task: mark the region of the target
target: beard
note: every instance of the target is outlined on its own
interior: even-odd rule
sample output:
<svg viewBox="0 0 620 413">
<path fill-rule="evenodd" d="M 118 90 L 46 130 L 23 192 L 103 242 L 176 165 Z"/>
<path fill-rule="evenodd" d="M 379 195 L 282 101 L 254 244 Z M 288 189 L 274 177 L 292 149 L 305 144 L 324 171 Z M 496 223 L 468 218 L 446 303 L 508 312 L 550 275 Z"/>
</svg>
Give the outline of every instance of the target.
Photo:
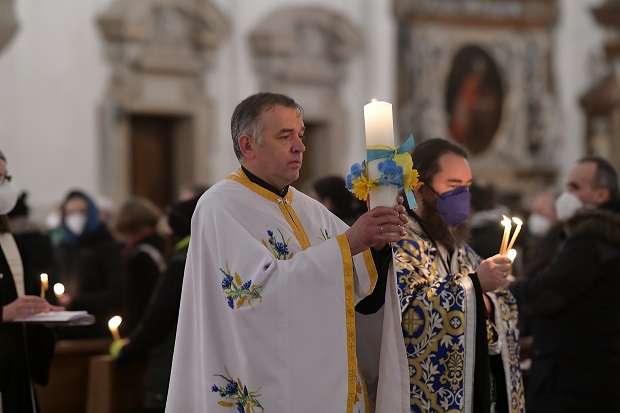
<svg viewBox="0 0 620 413">
<path fill-rule="evenodd" d="M 422 212 L 421 217 L 426 229 L 429 233 L 430 237 L 437 243 L 447 248 L 448 250 L 453 251 L 466 245 L 471 238 L 471 230 L 467 221 L 460 224 L 455 227 L 449 226 L 439 214 L 435 210 L 426 205 Z"/>
</svg>

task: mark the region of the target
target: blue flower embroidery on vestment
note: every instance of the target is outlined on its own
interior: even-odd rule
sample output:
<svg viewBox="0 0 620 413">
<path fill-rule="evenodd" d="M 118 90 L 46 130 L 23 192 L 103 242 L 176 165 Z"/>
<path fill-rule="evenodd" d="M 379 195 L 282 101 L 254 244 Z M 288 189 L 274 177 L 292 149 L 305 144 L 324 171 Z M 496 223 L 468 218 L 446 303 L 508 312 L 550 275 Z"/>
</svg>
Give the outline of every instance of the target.
<svg viewBox="0 0 620 413">
<path fill-rule="evenodd" d="M 253 391 L 248 391 L 246 386 L 242 384 L 241 379 L 234 380 L 225 366 L 226 375 L 216 374 L 215 377 L 223 378 L 227 383 L 223 386 L 218 386 L 214 384 L 211 389 L 213 393 L 218 393 L 223 400 L 218 401 L 218 405 L 225 407 L 236 407 L 238 413 L 255 413 L 264 412 L 264 409 L 257 398 L 261 396 L 258 392 L 260 389 Z"/>
<path fill-rule="evenodd" d="M 321 236 L 321 240 L 325 241 L 331 238 L 327 230 L 328 229 L 321 228 L 320 230 Z"/>
<path fill-rule="evenodd" d="M 280 236 L 280 240 L 277 240 L 275 236 L 273 231 L 267 229 L 267 233 L 269 237 L 267 241 L 261 240 L 262 244 L 270 250 L 273 254 L 275 258 L 280 260 L 284 260 L 292 258 L 294 254 L 289 251 L 288 244 L 291 238 L 285 240 L 283 234 L 278 228 L 277 230 Z"/>
<path fill-rule="evenodd" d="M 226 299 L 227 304 L 231 309 L 240 308 L 247 302 L 253 310 L 253 300 L 257 299 L 262 303 L 262 297 L 260 294 L 261 285 L 253 285 L 251 280 L 244 282 L 236 272 L 233 278 L 230 274 L 228 263 L 226 261 L 226 270 L 220 268 L 220 270 L 224 275 L 221 285 Z"/>
</svg>

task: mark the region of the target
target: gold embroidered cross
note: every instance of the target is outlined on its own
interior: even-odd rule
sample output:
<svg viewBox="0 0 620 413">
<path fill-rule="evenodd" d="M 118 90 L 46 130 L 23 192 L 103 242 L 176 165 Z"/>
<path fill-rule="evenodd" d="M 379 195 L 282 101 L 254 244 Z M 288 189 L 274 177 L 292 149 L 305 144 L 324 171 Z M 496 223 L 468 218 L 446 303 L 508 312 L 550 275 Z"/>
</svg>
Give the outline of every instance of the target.
<svg viewBox="0 0 620 413">
<path fill-rule="evenodd" d="M 276 201 L 279 204 L 277 205 L 287 204 L 285 205 L 290 205 L 290 201 L 286 198 L 279 197 Z"/>
<path fill-rule="evenodd" d="M 407 329 L 408 334 L 411 336 L 418 327 L 423 325 L 423 321 L 418 317 L 416 312 L 410 307 L 406 312 L 403 317 L 403 324 Z"/>
</svg>

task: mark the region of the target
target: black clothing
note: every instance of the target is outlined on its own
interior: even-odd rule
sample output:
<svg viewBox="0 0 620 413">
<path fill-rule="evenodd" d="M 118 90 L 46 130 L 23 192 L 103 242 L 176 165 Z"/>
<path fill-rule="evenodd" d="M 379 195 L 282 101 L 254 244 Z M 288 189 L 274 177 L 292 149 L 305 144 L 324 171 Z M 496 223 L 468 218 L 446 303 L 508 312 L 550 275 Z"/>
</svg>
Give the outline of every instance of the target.
<svg viewBox="0 0 620 413">
<path fill-rule="evenodd" d="M 137 237 L 125 248 L 124 257 L 125 268 L 123 280 L 123 302 L 122 310 L 123 322 L 120 328 L 124 336 L 129 335 L 143 318 L 145 311 L 160 277 L 165 268 L 165 261 L 163 255 L 165 244 L 164 240 L 152 230 Z"/>
<path fill-rule="evenodd" d="M 95 316 L 95 324 L 78 328 L 64 328 L 62 334 L 64 338 L 83 338 L 108 337 L 109 333 L 107 324 L 109 319 L 120 311 L 122 270 L 122 260 L 119 246 L 113 238 L 104 224 L 100 224 L 94 232 L 79 238 L 75 245 L 63 242 L 58 248 L 58 255 L 59 281 L 64 284 L 66 293 L 70 295 L 71 301 L 68 310 L 85 310 Z"/>
<path fill-rule="evenodd" d="M 38 407 L 32 408 L 36 403 L 33 382 L 38 384 L 45 385 L 49 377 L 49 370 L 53 355 L 55 342 L 53 330 L 39 325 L 30 325 L 26 326 L 22 323 L 0 322 L 0 393 L 2 393 L 2 408 L 4 412 L 28 413 L 38 411 Z M 17 292 L 10 268 L 1 248 L 0 251 L 0 310 L 2 317 L 3 307 L 17 299 Z M 25 285 L 25 294 L 30 295 L 40 295 L 40 283 L 39 274 L 33 271 L 29 264 L 29 256 L 18 242 L 23 264 Z"/>
<path fill-rule="evenodd" d="M 166 399 L 170 376 L 181 296 L 185 264 L 188 248 L 187 246 L 173 253 L 167 269 L 161 278 L 146 311 L 144 318 L 129 338 L 129 343 L 121 349 L 118 359 L 121 363 L 137 358 L 148 357 L 147 369 L 144 377 L 145 397 L 145 407 L 156 411 L 165 407 Z"/>
<path fill-rule="evenodd" d="M 531 371 L 526 396 L 527 411 L 540 412 L 620 412 L 620 401 L 615 394 L 620 386 L 620 301 L 617 296 L 620 285 L 620 216 L 616 207 L 613 211 L 595 210 L 586 210 L 571 218 L 565 225 L 567 239 L 553 262 L 545 269 L 529 280 L 518 281 L 509 286 L 517 300 L 520 310 L 532 316 L 533 353 Z"/>
</svg>

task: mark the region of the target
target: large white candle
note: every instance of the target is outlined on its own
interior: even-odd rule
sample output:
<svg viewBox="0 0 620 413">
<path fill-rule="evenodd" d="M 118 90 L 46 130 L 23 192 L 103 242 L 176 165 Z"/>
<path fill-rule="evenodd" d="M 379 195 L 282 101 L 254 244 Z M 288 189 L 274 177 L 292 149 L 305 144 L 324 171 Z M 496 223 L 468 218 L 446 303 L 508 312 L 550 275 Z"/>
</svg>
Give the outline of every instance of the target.
<svg viewBox="0 0 620 413">
<path fill-rule="evenodd" d="M 394 138 L 393 125 L 392 104 L 387 102 L 377 101 L 373 99 L 371 103 L 364 105 L 364 111 L 366 142 L 367 147 L 373 145 L 384 145 L 394 149 Z M 371 209 L 377 206 L 387 206 L 391 207 L 395 205 L 398 191 L 394 185 L 388 186 L 380 186 L 373 190 L 369 193 Z M 378 170 L 378 164 L 386 159 L 379 159 L 367 163 L 369 180 L 380 179 L 381 174 Z"/>
</svg>

